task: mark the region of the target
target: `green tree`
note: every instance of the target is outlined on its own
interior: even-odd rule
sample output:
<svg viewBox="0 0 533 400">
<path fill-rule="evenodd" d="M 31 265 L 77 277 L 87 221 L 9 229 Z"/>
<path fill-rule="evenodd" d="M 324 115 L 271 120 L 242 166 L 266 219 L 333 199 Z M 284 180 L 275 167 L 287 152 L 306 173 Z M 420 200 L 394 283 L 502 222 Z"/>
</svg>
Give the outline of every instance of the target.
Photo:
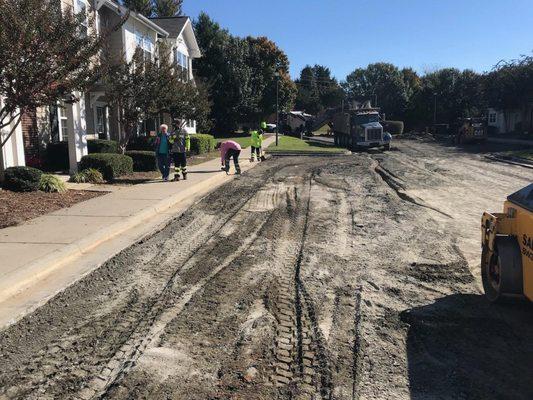
<svg viewBox="0 0 533 400">
<path fill-rule="evenodd" d="M 265 38 L 241 38 L 233 36 L 226 30 L 222 28 L 206 14 L 202 12 L 194 24 L 197 38 L 203 57 L 194 61 L 196 76 L 205 80 L 207 84 L 212 105 L 211 119 L 214 123 L 215 132 L 229 132 L 237 129 L 238 123 L 257 119 L 267 116 L 275 110 L 276 98 L 276 82 L 275 73 L 279 72 L 280 109 L 286 109 L 290 108 L 295 92 L 295 88 L 288 75 L 288 58 L 273 42 Z"/>
<path fill-rule="evenodd" d="M 510 109 L 522 109 L 522 121 L 526 121 L 532 117 L 527 115 L 528 111 L 528 103 L 533 102 L 533 56 L 523 56 L 518 59 L 509 61 L 502 61 L 490 72 L 484 77 L 483 82 L 484 92 L 487 104 L 490 106 L 504 111 L 506 129 L 511 131 L 521 127 L 509 126 L 510 119 L 508 113 Z"/>
<path fill-rule="evenodd" d="M 404 114 L 409 100 L 403 73 L 395 66 L 388 63 L 369 64 L 367 68 L 358 68 L 348 75 L 343 85 L 349 99 L 360 101 L 371 100 L 374 106 L 378 105 L 385 114 L 391 119 L 401 118 Z"/>
<path fill-rule="evenodd" d="M 317 114 L 327 108 L 334 108 L 340 106 L 344 98 L 344 92 L 336 79 L 332 77 L 330 69 L 324 66 L 318 65 L 312 66 L 307 66 L 300 72 L 300 78 L 295 82 L 298 88 L 298 92 L 296 100 L 296 107 L 311 114 Z"/>
<path fill-rule="evenodd" d="M 174 16 L 181 15 L 182 11 L 182 6 L 183 0 L 154 0 L 154 6 L 153 10 L 155 15 L 158 17 L 170 17 Z"/>
<path fill-rule="evenodd" d="M 152 16 L 154 8 L 153 1 L 154 0 L 123 0 L 123 4 L 131 10 L 142 14 L 148 17 Z"/>
<path fill-rule="evenodd" d="M 107 37 L 117 26 L 97 36 L 92 28 L 92 21 L 85 13 L 73 14 L 71 9 L 61 10 L 61 2 L 37 0 L 0 0 L 0 92 L 3 101 L 0 110 L 0 130 L 13 123 L 15 127 L 0 141 L 0 151 L 20 123 L 22 114 L 40 107 L 51 105 L 66 97 L 76 101 L 72 94 L 77 91 L 84 91 L 98 79 L 100 72 L 98 61 L 98 55 Z"/>
</svg>

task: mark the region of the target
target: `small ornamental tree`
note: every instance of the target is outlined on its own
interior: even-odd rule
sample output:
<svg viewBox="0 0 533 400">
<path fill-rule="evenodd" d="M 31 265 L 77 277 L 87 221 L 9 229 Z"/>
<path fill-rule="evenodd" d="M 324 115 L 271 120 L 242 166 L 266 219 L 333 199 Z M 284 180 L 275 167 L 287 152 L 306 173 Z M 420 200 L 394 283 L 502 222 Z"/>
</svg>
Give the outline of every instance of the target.
<svg viewBox="0 0 533 400">
<path fill-rule="evenodd" d="M 154 94 L 157 93 L 158 80 L 154 73 L 155 63 L 150 60 L 145 60 L 142 50 L 137 48 L 130 62 L 123 57 L 117 62 L 113 57 L 106 57 L 106 68 L 107 72 L 104 79 L 106 94 L 109 104 L 116 109 L 119 128 L 119 146 L 122 153 L 126 150 L 126 146 L 140 123 L 151 115 L 158 112 Z"/>
<path fill-rule="evenodd" d="M 198 120 L 205 129 L 209 124 L 209 117 L 211 104 L 208 98 L 207 91 L 204 85 L 195 83 L 187 79 L 187 77 L 177 69 L 175 63 L 171 62 L 170 51 L 167 47 L 161 47 L 160 53 L 162 57 L 153 72 L 158 77 L 157 84 L 154 88 L 157 91 L 154 93 L 155 103 L 155 109 L 160 113 L 168 114 L 174 122 L 174 127 L 178 130 L 182 129 L 188 120 Z"/>
<path fill-rule="evenodd" d="M 2 102 L 0 109 L 0 130 L 11 125 L 11 130 L 0 139 L 0 150 L 8 141 L 20 123 L 22 114 L 40 107 L 51 105 L 62 99 L 68 98 L 72 101 L 77 101 L 72 92 L 85 90 L 99 78 L 98 55 L 106 38 L 117 26 L 97 36 L 92 26 L 92 21 L 85 12 L 74 14 L 72 9 L 68 8 L 61 10 L 61 1 L 47 0 L 0 0 L 0 95 Z"/>
</svg>

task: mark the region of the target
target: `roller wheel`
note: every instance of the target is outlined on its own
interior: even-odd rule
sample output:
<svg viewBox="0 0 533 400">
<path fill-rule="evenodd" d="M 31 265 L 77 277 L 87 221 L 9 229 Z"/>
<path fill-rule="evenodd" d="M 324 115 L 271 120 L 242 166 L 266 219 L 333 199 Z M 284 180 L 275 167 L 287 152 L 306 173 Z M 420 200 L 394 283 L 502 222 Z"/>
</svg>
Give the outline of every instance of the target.
<svg viewBox="0 0 533 400">
<path fill-rule="evenodd" d="M 490 258 L 488 249 L 484 248 L 482 254 L 482 280 L 485 294 L 489 301 L 496 303 L 507 301 L 514 298 L 519 298 L 523 296 L 523 275 L 520 248 L 515 238 L 510 236 L 496 237 L 495 251 Z"/>
</svg>

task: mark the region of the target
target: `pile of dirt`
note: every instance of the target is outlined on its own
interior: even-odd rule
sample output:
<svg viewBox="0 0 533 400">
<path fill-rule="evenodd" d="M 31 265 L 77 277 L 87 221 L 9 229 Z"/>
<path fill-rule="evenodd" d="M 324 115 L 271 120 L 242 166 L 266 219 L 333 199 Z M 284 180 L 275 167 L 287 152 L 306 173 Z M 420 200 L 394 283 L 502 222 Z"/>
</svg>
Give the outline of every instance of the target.
<svg viewBox="0 0 533 400">
<path fill-rule="evenodd" d="M 0 229 L 20 224 L 26 221 L 63 208 L 70 207 L 74 204 L 88 200 L 105 194 L 107 192 L 95 191 L 69 190 L 65 193 L 48 193 L 39 191 L 19 193 L 0 189 Z"/>
</svg>

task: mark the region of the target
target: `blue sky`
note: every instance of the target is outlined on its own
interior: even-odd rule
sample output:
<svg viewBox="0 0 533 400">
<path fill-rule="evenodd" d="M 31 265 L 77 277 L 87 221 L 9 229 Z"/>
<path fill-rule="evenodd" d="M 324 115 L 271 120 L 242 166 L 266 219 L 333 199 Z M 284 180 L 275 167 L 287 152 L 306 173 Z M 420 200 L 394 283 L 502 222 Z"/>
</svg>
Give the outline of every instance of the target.
<svg viewBox="0 0 533 400">
<path fill-rule="evenodd" d="M 470 68 L 480 72 L 490 70 L 499 60 L 516 58 L 521 54 L 530 54 L 533 50 L 533 0 L 293 0 L 184 0 L 184 12 L 194 18 L 203 10 L 235 35 L 267 36 L 276 42 L 287 54 L 291 62 L 291 75 L 295 78 L 306 64 L 322 64 L 328 66 L 336 77 L 342 80 L 355 68 L 379 61 L 391 62 L 401 67 L 410 66 L 419 72 L 450 66 L 461 68 Z"/>
</svg>

